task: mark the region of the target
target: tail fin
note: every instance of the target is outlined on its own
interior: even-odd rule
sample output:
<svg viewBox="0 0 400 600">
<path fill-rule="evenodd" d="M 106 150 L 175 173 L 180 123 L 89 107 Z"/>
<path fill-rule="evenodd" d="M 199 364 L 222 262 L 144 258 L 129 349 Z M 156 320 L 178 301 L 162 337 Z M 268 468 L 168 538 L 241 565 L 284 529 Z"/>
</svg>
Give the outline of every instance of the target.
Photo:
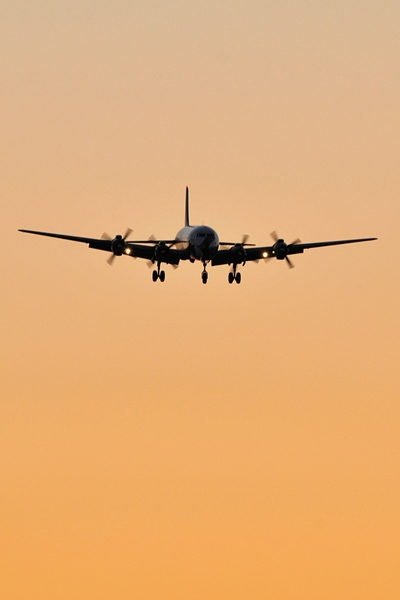
<svg viewBox="0 0 400 600">
<path fill-rule="evenodd" d="M 190 226 L 189 219 L 189 189 L 190 188 L 186 187 L 186 193 L 185 212 L 185 226 Z"/>
</svg>

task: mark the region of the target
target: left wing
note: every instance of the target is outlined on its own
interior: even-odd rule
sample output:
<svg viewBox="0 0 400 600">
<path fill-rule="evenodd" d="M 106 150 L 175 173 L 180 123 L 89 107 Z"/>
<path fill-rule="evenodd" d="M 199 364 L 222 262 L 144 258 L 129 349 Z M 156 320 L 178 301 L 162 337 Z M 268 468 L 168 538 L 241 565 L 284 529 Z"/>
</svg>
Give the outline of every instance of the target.
<svg viewBox="0 0 400 600">
<path fill-rule="evenodd" d="M 253 247 L 244 249 L 242 244 L 235 244 L 232 248 L 225 250 L 219 250 L 212 260 L 212 266 L 239 263 L 251 261 L 257 261 L 263 258 L 276 258 L 280 260 L 284 259 L 289 255 L 303 253 L 305 249 L 329 246 L 363 242 L 376 240 L 378 238 L 362 238 L 358 239 L 341 240 L 307 243 L 301 243 L 299 240 L 291 244 L 286 244 L 283 239 L 277 239 L 274 245 L 262 247 Z"/>
</svg>

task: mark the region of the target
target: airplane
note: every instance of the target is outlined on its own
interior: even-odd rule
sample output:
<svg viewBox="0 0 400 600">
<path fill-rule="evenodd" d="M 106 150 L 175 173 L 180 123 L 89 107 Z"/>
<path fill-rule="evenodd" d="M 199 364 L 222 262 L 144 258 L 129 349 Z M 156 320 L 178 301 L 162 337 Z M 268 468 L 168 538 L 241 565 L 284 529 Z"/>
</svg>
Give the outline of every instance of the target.
<svg viewBox="0 0 400 600">
<path fill-rule="evenodd" d="M 231 267 L 228 276 L 229 284 L 235 283 L 241 284 L 241 273 L 237 268 L 251 261 L 268 260 L 274 258 L 281 261 L 285 260 L 289 268 L 295 267 L 288 255 L 301 254 L 306 249 L 370 241 L 378 238 L 369 238 L 303 243 L 298 239 L 288 244 L 274 232 L 270 233 L 274 244 L 259 247 L 247 242 L 249 236 L 245 234 L 240 242 L 221 242 L 216 231 L 210 227 L 203 225 L 191 225 L 189 218 L 189 190 L 186 186 L 185 215 L 185 225 L 176 235 L 174 239 L 155 239 L 152 235 L 146 240 L 131 241 L 127 239 L 133 231 L 128 228 L 123 236 L 118 234 L 113 238 L 104 232 L 100 239 L 67 235 L 22 229 L 17 231 L 38 235 L 69 240 L 88 244 L 90 248 L 111 252 L 111 256 L 107 262 L 111 266 L 116 256 L 127 255 L 136 258 L 142 258 L 147 260 L 150 267 L 155 267 L 152 272 L 152 281 L 165 282 L 165 272 L 162 268 L 163 263 L 177 267 L 181 261 L 188 260 L 192 263 L 200 261 L 204 267 L 201 276 L 203 284 L 207 284 L 208 278 L 207 266 L 226 265 Z"/>
</svg>

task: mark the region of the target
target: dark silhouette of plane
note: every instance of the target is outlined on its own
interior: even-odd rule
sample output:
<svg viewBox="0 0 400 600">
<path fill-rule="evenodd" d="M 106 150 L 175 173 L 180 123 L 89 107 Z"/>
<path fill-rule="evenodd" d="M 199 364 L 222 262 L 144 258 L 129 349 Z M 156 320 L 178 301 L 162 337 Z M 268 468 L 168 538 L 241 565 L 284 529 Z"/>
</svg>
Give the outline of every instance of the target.
<svg viewBox="0 0 400 600">
<path fill-rule="evenodd" d="M 240 242 L 221 242 L 216 231 L 210 227 L 204 225 L 196 226 L 190 225 L 189 218 L 189 191 L 186 187 L 185 224 L 172 239 L 155 239 L 152 235 L 148 240 L 134 241 L 127 240 L 133 230 L 127 229 L 124 235 L 117 235 L 113 238 L 104 233 L 100 239 L 20 229 L 19 231 L 39 235 L 69 240 L 88 244 L 90 248 L 106 251 L 112 253 L 108 261 L 111 266 L 116 256 L 126 255 L 136 258 L 147 259 L 150 267 L 155 266 L 152 275 L 154 283 L 158 280 L 165 282 L 165 271 L 161 269 L 163 263 L 177 267 L 181 261 L 188 260 L 192 263 L 199 260 L 203 264 L 202 281 L 205 285 L 208 280 L 207 266 L 226 265 L 232 266 L 227 278 L 230 284 L 241 282 L 241 274 L 238 270 L 238 266 L 244 266 L 246 262 L 272 259 L 285 260 L 290 269 L 294 266 L 289 256 L 302 253 L 307 249 L 377 240 L 377 238 L 369 238 L 303 243 L 298 239 L 288 244 L 274 232 L 271 233 L 274 244 L 258 247 L 247 242 L 248 236 L 244 235 Z"/>
</svg>

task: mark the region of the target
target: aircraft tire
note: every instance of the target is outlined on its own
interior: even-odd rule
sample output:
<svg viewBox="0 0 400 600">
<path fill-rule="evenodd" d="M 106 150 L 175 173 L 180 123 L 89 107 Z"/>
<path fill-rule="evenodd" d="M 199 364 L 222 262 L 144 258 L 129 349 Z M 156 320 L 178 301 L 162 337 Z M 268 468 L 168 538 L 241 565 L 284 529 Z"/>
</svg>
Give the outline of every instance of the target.
<svg viewBox="0 0 400 600">
<path fill-rule="evenodd" d="M 236 283 L 239 284 L 241 283 L 241 274 L 239 271 L 236 275 Z"/>
<path fill-rule="evenodd" d="M 165 280 L 165 272 L 163 269 L 160 273 L 159 277 L 161 282 L 164 282 Z"/>
<path fill-rule="evenodd" d="M 158 278 L 158 274 L 156 270 L 153 270 L 152 274 L 152 278 L 153 282 L 156 282 Z"/>
</svg>

